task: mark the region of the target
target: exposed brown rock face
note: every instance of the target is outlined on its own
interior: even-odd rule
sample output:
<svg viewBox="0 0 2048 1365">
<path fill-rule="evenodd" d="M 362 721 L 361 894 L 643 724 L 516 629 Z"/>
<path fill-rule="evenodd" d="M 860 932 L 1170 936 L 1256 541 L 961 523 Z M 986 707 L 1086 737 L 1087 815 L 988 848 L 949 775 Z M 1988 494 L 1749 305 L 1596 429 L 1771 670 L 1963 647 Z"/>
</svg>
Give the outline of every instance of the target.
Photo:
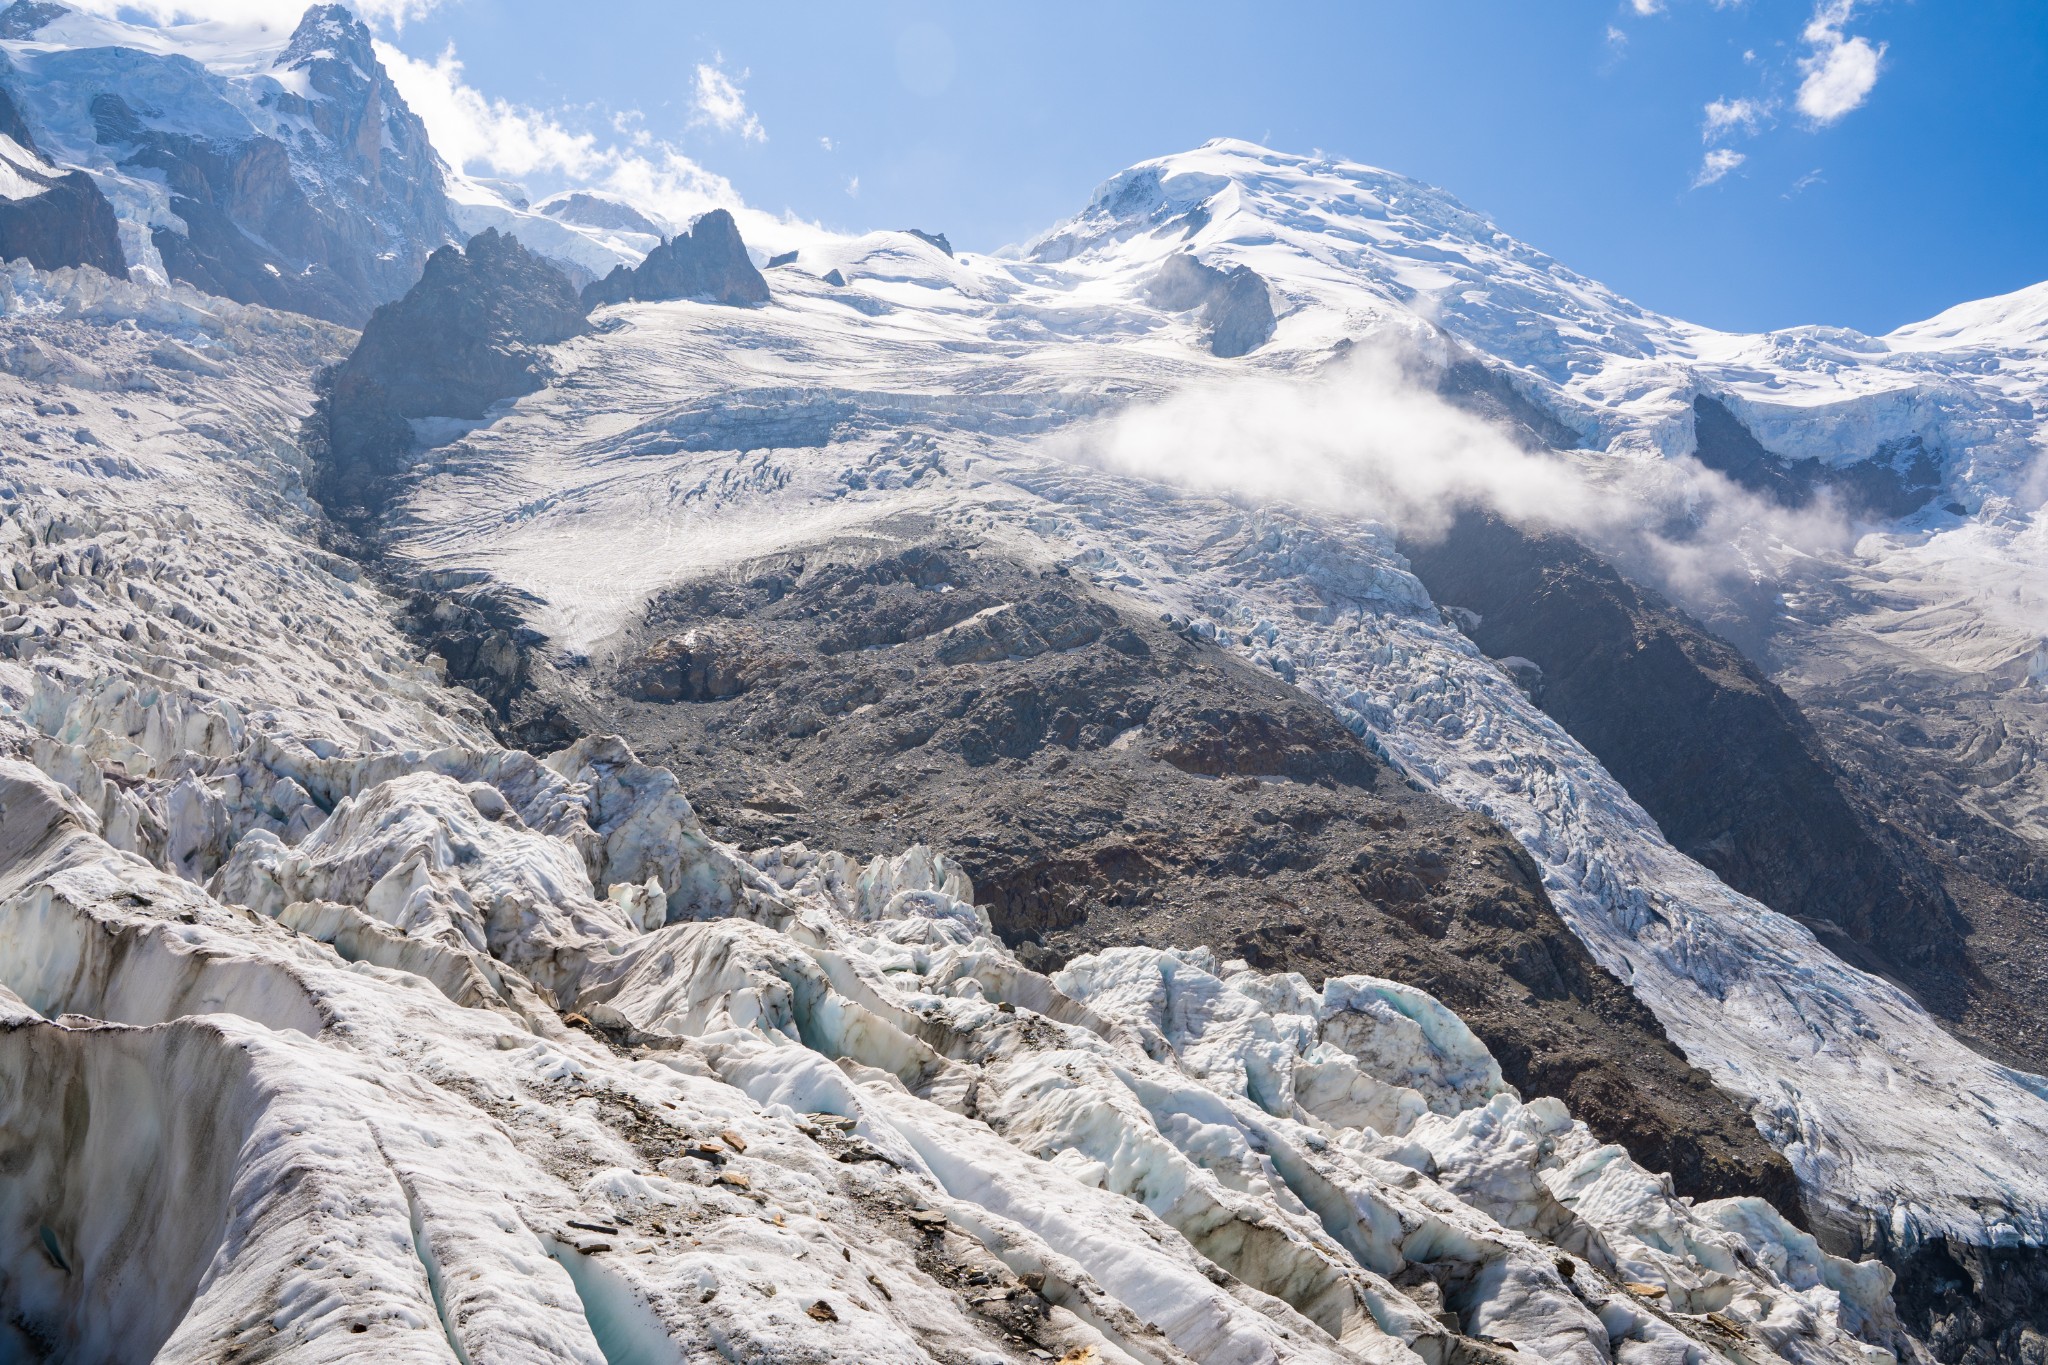
<svg viewBox="0 0 2048 1365">
<path fill-rule="evenodd" d="M 619 668 L 619 687 L 627 696 L 640 701 L 666 702 L 679 701 L 703 702 L 732 698 L 777 675 L 788 666 L 787 658 L 760 652 L 758 636 L 743 628 L 728 630 L 693 628 L 658 641 L 644 653 L 625 661 Z"/>
<path fill-rule="evenodd" d="M 962 857 L 1002 933 L 1044 966 L 1112 943 L 1205 944 L 1258 965 L 1322 976 L 1363 971 L 1413 982 L 1439 995 L 1486 1039 L 1518 1088 L 1563 1096 L 1597 1129 L 1699 1196 L 1759 1192 L 1797 1213 L 1793 1175 L 1732 1104 L 1670 1046 L 1645 1008 L 1589 958 L 1549 904 L 1527 855 L 1498 827 L 1406 785 L 1315 700 L 1233 656 L 1122 609 L 1087 582 L 916 526 L 892 543 L 816 547 L 660 598 L 608 668 L 557 700 L 577 728 L 615 731 L 683 777 L 704 814 L 747 843 L 802 840 L 866 855 L 936 841 Z"/>
<path fill-rule="evenodd" d="M 697 299 L 728 305 L 756 305 L 768 302 L 769 293 L 766 281 L 752 263 L 731 213 L 717 208 L 699 218 L 687 233 L 662 242 L 636 267 L 617 266 L 603 279 L 584 287 L 583 300 L 588 309 L 619 302 Z"/>
</svg>

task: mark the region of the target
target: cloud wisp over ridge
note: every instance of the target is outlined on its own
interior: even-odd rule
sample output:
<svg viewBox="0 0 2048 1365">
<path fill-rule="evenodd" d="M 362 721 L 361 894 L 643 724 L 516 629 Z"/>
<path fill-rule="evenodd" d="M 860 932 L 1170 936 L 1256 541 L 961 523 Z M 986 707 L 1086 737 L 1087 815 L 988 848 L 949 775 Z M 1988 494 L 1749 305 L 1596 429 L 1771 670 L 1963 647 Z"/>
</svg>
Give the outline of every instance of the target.
<svg viewBox="0 0 2048 1365">
<path fill-rule="evenodd" d="M 1461 511 L 1482 508 L 1519 524 L 1570 531 L 1681 602 L 1701 610 L 1750 590 L 1750 561 L 1740 548 L 1758 537 L 1811 554 L 1846 549 L 1854 541 L 1853 523 L 1824 494 L 1808 507 L 1790 510 L 1686 456 L 1653 461 L 1590 461 L 1524 444 L 1507 430 L 1444 399 L 1410 355 L 1387 346 L 1366 345 L 1313 379 L 1253 375 L 1206 381 L 1073 430 L 1055 447 L 1068 459 L 1206 494 L 1257 503 L 1285 503 L 1316 513 L 1386 522 L 1405 538 L 1426 542 L 1441 537 Z"/>
<path fill-rule="evenodd" d="M 465 80 L 463 65 L 452 44 L 431 61 L 413 57 L 382 41 L 377 53 L 408 105 L 423 119 L 438 151 L 457 172 L 521 179 L 537 177 L 571 187 L 603 189 L 626 196 L 679 223 L 713 207 L 742 208 L 741 197 L 727 178 L 710 171 L 673 144 L 652 137 L 631 113 L 613 118 L 612 126 L 622 140 L 604 141 L 591 131 L 569 127 L 558 115 L 483 94 Z"/>
</svg>

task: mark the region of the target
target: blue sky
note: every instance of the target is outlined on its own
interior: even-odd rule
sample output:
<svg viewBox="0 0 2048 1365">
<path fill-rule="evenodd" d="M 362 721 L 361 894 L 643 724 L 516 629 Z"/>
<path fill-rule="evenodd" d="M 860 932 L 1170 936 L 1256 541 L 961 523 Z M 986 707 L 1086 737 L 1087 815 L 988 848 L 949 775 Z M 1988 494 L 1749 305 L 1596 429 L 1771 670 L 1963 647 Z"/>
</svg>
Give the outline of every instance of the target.
<svg viewBox="0 0 2048 1365">
<path fill-rule="evenodd" d="M 1363 0 L 1265 5 L 1109 0 L 997 4 L 656 3 L 652 0 L 442 0 L 385 35 L 463 94 L 479 173 L 493 160 L 541 189 L 624 158 L 676 155 L 727 181 L 752 206 L 847 228 L 924 226 L 974 250 L 1021 240 L 1081 206 L 1095 184 L 1129 163 L 1223 135 L 1352 157 L 1440 184 L 1526 241 L 1649 306 L 1703 323 L 1744 330 L 1817 322 L 1881 331 L 1963 301 L 2048 279 L 2048 0 Z"/>
</svg>

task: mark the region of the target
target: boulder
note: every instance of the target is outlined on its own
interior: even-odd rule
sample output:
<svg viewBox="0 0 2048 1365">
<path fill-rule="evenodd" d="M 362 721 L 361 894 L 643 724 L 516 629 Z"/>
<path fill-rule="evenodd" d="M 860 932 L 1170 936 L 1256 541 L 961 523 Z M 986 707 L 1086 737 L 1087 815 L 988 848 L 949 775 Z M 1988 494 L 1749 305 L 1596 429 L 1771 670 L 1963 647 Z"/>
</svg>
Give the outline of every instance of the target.
<svg viewBox="0 0 2048 1365">
<path fill-rule="evenodd" d="M 757 643 L 744 636 L 693 629 L 660 640 L 643 653 L 620 666 L 620 691 L 637 700 L 663 702 L 721 700 L 743 694 L 762 678 L 779 672 L 773 660 L 760 658 L 750 645 Z"/>
</svg>

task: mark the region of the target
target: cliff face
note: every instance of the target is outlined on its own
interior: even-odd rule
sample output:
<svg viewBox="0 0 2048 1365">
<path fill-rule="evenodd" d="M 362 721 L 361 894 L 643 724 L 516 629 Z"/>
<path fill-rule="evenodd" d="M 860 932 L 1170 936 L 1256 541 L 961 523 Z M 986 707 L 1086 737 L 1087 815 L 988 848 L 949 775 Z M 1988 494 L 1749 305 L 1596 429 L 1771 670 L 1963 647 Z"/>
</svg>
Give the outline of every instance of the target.
<svg viewBox="0 0 2048 1365">
<path fill-rule="evenodd" d="M 751 261 L 732 214 L 719 208 L 700 217 L 687 233 L 667 240 L 650 252 L 638 267 L 616 266 L 608 276 L 585 287 L 581 298 L 588 309 L 619 302 L 699 299 L 722 304 L 747 306 L 765 304 L 769 298 L 768 284 Z"/>
<path fill-rule="evenodd" d="M 82 171 L 61 172 L 42 158 L 31 131 L 9 91 L 0 84 L 0 146 L 0 256 L 0 261 L 24 258 L 41 270 L 88 265 L 120 278 L 128 277 L 113 209 L 91 177 Z M 0 62 L 0 77 L 5 77 L 4 62 Z"/>
<path fill-rule="evenodd" d="M 1524 531 L 1487 515 L 1467 515 L 1439 542 L 1404 547 L 1416 572 L 1486 653 L 1508 664 L 1535 701 L 1595 754 L 1657 821 L 1669 839 L 1737 889 L 1806 922 L 1848 961 L 1905 984 L 1935 1013 L 1996 1052 L 2036 1068 L 2045 1060 L 2037 1041 L 2048 1021 L 2037 994 L 2013 981 L 1997 931 L 2016 893 L 1970 872 L 1972 851 L 1997 852 L 1983 822 L 1942 824 L 1948 843 L 1921 830 L 1931 817 L 1882 785 L 1882 764 L 1832 732 L 1845 729 L 1832 708 L 1820 712 L 1821 729 L 1747 658 L 1566 535 Z"/>
<path fill-rule="evenodd" d="M 1211 352 L 1221 358 L 1235 358 L 1253 351 L 1270 339 L 1277 325 L 1266 281 L 1248 267 L 1237 266 L 1226 269 L 1214 268 L 1185 253 L 1169 257 L 1147 287 L 1151 303 L 1172 311 L 1197 311 L 1199 324 Z"/>
<path fill-rule="evenodd" d="M 383 484 L 398 470 L 412 443 L 408 420 L 433 416 L 479 420 L 495 402 L 535 391 L 546 381 L 544 348 L 587 330 L 584 309 L 561 271 L 524 249 L 514 238 L 486 229 L 463 249 L 444 247 L 429 258 L 419 282 L 399 300 L 375 311 L 350 357 L 323 376 L 321 407 L 314 420 L 322 468 L 316 491 L 333 514 L 347 519 L 381 504 Z"/>
<path fill-rule="evenodd" d="M 1697 459 L 1743 486 L 1789 508 L 1807 505 L 1826 490 L 1846 512 L 1859 516 L 1889 518 L 1906 516 L 1926 505 L 1941 489 L 1942 471 L 1935 453 L 1918 436 L 1883 446 L 1867 458 L 1837 468 L 1826 465 L 1815 456 L 1789 461 L 1772 454 L 1723 402 L 1703 393 L 1693 401 Z"/>
</svg>

